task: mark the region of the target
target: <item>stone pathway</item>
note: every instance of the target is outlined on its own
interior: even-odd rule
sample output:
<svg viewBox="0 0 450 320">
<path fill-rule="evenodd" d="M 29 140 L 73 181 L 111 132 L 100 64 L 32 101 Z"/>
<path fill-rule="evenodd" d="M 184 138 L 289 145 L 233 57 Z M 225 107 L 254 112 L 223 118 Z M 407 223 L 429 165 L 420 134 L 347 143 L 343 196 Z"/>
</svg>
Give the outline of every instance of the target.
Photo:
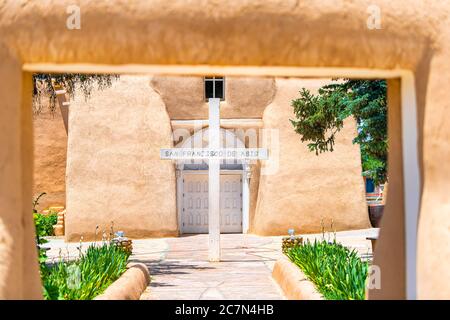
<svg viewBox="0 0 450 320">
<path fill-rule="evenodd" d="M 158 249 L 151 252 L 141 247 L 139 243 L 135 243 L 135 253 L 132 257 L 133 261 L 143 262 L 148 266 L 152 277 L 152 281 L 146 292 L 142 295 L 141 299 L 280 299 L 284 299 L 283 295 L 278 286 L 271 277 L 272 266 L 280 256 L 280 237 L 259 237 L 251 235 L 233 234 L 226 234 L 221 236 L 222 253 L 222 261 L 218 263 L 208 263 L 208 238 L 206 234 L 164 239 L 165 244 L 157 243 Z"/>
</svg>

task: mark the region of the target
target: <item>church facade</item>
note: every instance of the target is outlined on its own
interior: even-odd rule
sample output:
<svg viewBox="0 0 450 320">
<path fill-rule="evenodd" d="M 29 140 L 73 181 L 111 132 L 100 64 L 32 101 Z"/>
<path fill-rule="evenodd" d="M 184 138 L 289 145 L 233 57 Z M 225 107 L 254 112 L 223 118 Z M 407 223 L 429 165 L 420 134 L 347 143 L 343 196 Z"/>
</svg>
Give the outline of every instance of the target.
<svg viewBox="0 0 450 320">
<path fill-rule="evenodd" d="M 69 242 L 96 238 L 95 233 L 108 232 L 112 227 L 133 238 L 155 237 L 208 232 L 208 162 L 201 160 L 162 160 L 159 151 L 165 148 L 208 148 L 208 97 L 220 98 L 220 142 L 222 148 L 267 148 L 269 157 L 265 160 L 225 159 L 220 163 L 220 228 L 222 233 L 253 233 L 261 235 L 283 235 L 291 228 L 300 233 L 356 229 L 370 227 L 365 200 L 364 183 L 361 173 L 359 146 L 351 143 L 356 134 L 356 123 L 350 117 L 337 137 L 335 151 L 316 156 L 294 131 L 290 121 L 293 117 L 291 102 L 303 87 L 313 92 L 332 80 L 308 79 L 218 77 L 122 76 L 109 88 L 93 92 L 88 100 L 78 93 L 68 106 L 69 112 L 44 121 L 40 115 L 34 120 L 37 126 L 36 145 L 35 193 L 48 192 L 49 205 L 66 205 L 65 236 Z M 43 150 L 50 145 L 55 151 L 44 163 Z M 59 189 L 47 181 L 65 181 L 65 190 Z M 66 142 L 64 137 L 64 116 L 67 124 Z"/>
</svg>

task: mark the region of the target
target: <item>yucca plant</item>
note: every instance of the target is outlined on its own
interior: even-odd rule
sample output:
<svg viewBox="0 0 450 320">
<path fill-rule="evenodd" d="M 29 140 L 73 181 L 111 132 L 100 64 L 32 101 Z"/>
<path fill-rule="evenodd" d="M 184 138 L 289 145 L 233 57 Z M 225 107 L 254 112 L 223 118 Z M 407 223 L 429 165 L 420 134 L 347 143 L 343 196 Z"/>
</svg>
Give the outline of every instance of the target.
<svg viewBox="0 0 450 320">
<path fill-rule="evenodd" d="M 356 251 L 352 251 L 335 241 L 330 242 L 325 240 L 319 241 L 316 240 L 312 243 L 308 241 L 301 245 L 288 250 L 286 254 L 305 274 L 316 286 L 318 290 L 326 299 L 333 300 L 365 300 L 365 295 L 366 280 L 368 273 L 368 263 L 361 260 L 357 255 Z"/>
<path fill-rule="evenodd" d="M 54 265 L 49 268 L 43 275 L 44 295 L 45 299 L 50 300 L 89 300 L 102 293 L 111 283 L 117 279 L 125 272 L 127 263 L 129 257 L 129 253 L 115 246 L 105 242 L 102 246 L 90 245 L 87 249 L 85 253 L 80 253 L 80 257 L 77 260 L 68 262 L 62 259 Z"/>
</svg>

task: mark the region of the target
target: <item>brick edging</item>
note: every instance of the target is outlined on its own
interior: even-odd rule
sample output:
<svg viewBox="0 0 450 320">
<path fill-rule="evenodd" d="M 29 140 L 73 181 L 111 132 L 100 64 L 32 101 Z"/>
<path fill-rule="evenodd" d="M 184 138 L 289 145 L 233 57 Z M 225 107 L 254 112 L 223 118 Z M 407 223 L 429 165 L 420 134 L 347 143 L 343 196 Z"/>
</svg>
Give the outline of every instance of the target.
<svg viewBox="0 0 450 320">
<path fill-rule="evenodd" d="M 286 257 L 282 257 L 281 259 L 277 260 L 274 266 L 272 274 L 273 279 L 275 280 L 282 290 L 287 299 L 292 300 L 325 300 L 323 296 L 318 292 L 314 284 L 308 280 L 306 276 L 297 265 L 292 262 Z"/>
<path fill-rule="evenodd" d="M 127 270 L 115 281 L 101 294 L 94 298 L 94 300 L 139 300 L 141 294 L 145 291 L 147 287 L 150 282 L 150 275 L 147 267 L 142 263 L 129 263 L 127 266 Z"/>
</svg>

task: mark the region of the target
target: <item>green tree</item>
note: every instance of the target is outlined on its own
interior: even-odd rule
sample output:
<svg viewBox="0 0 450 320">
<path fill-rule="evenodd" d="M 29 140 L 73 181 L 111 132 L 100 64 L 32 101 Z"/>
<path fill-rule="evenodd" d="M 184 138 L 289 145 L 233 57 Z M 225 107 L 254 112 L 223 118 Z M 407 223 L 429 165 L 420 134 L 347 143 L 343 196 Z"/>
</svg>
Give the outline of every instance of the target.
<svg viewBox="0 0 450 320">
<path fill-rule="evenodd" d="M 76 89 L 80 89 L 85 98 L 89 98 L 95 86 L 100 90 L 104 89 L 111 86 L 113 80 L 118 78 L 118 75 L 88 74 L 79 74 L 75 73 L 65 74 L 51 74 L 37 73 L 33 75 L 33 110 L 35 114 L 39 114 L 42 110 L 44 105 L 42 102 L 42 98 L 47 98 L 50 111 L 54 112 L 56 105 L 56 94 L 54 88 L 54 83 L 64 88 L 71 98 L 75 98 Z"/>
<path fill-rule="evenodd" d="M 296 133 L 300 134 L 302 142 L 308 142 L 309 151 L 314 151 L 318 155 L 323 152 L 333 151 L 335 146 L 335 135 L 343 128 L 344 120 L 350 116 L 354 117 L 357 123 L 357 135 L 352 142 L 360 145 L 363 175 L 374 180 L 375 184 L 379 185 L 387 181 L 387 112 L 386 93 L 387 85 L 385 80 L 347 80 L 333 83 L 320 88 L 316 96 L 304 88 L 300 92 L 300 98 L 293 100 L 292 104 L 294 111 L 295 119 L 290 119 Z"/>
</svg>

